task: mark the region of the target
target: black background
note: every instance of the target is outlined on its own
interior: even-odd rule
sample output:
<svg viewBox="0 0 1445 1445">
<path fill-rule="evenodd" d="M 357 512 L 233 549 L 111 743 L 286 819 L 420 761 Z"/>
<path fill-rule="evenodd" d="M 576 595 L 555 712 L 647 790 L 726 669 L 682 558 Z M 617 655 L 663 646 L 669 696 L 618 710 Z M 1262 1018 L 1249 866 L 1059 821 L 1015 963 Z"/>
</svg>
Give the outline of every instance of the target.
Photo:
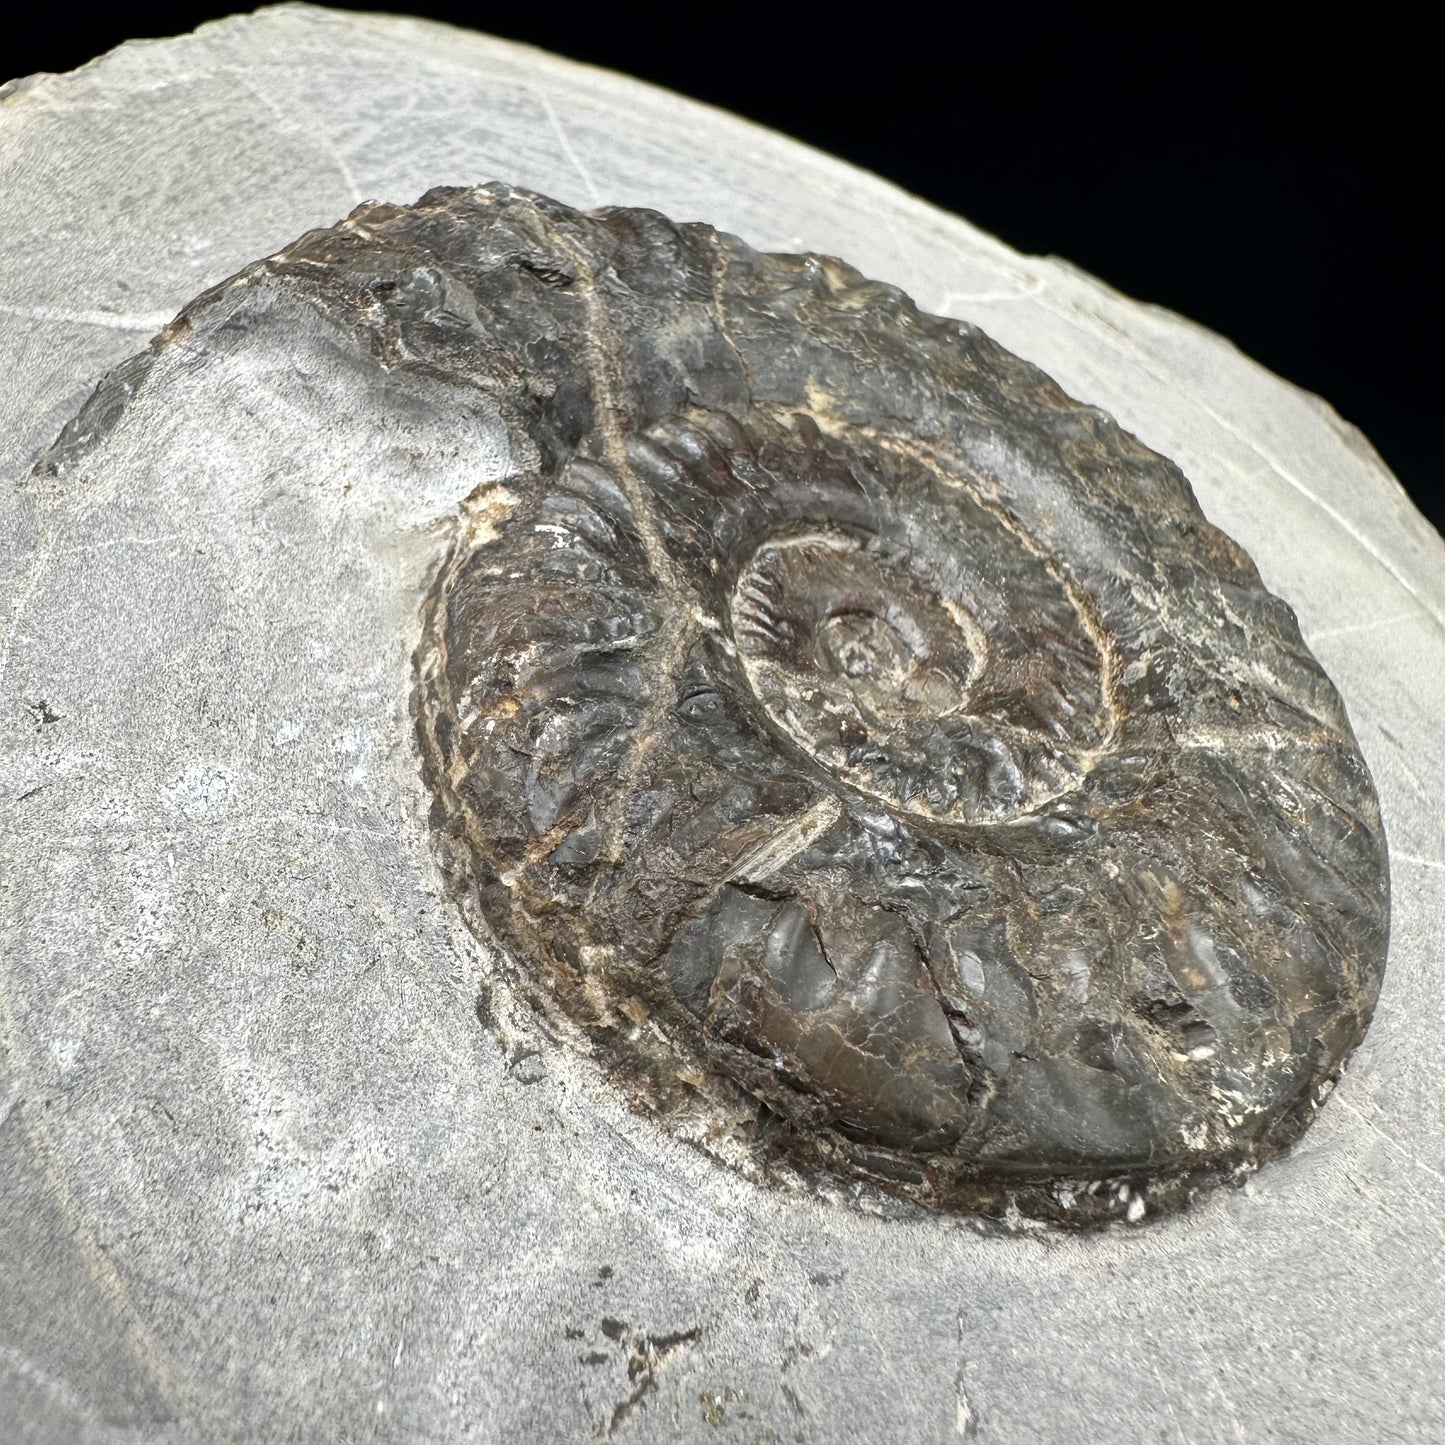
<svg viewBox="0 0 1445 1445">
<path fill-rule="evenodd" d="M 611 3 L 521 8 L 419 0 L 411 9 L 633 74 L 737 112 L 867 167 L 972 221 L 1021 250 L 1063 255 L 1130 295 L 1171 307 L 1226 335 L 1271 369 L 1320 394 L 1363 429 L 1434 524 L 1445 531 L 1445 486 L 1441 488 L 1438 227 L 1427 219 L 1441 187 L 1441 8 L 1433 3 L 1232 8 L 1161 4 L 1148 11 L 1010 3 L 949 7 L 685 4 L 654 10 Z M 0 73 L 71 69 L 130 36 L 175 34 L 228 11 L 228 6 L 142 4 L 104 9 L 85 19 L 60 5 L 0 21 Z"/>
</svg>

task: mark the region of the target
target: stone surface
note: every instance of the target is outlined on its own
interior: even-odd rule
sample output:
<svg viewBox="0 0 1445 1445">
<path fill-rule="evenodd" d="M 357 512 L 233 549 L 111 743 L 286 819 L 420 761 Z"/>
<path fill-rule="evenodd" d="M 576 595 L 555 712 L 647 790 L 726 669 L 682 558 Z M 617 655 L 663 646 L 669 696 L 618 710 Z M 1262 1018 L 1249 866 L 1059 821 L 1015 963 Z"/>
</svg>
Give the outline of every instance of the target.
<svg viewBox="0 0 1445 1445">
<path fill-rule="evenodd" d="M 535 1439 L 1031 1440 L 1431 1440 L 1441 1433 L 1442 1022 L 1434 944 L 1441 923 L 1445 554 L 1364 443 L 1326 410 L 1187 323 L 1118 298 L 1060 263 L 1027 259 L 836 161 L 642 86 L 436 26 L 289 8 L 118 53 L 68 78 L 38 78 L 0 92 L 0 330 L 12 364 L 0 378 L 0 590 L 7 602 L 0 656 L 0 1038 L 0 1402 L 18 1440 Z M 347 413 L 357 382 L 341 346 L 271 369 L 261 351 L 169 348 L 170 428 L 107 422 L 71 474 L 30 480 L 32 464 L 97 383 L 193 295 L 369 196 L 406 203 L 431 185 L 497 177 L 583 204 L 639 204 L 714 223 L 766 248 L 830 252 L 989 333 L 1184 467 L 1209 518 L 1245 545 L 1341 691 L 1379 791 L 1395 882 L 1391 955 L 1375 1026 L 1308 1136 L 1249 1185 L 1142 1228 L 981 1236 L 957 1218 L 899 1219 L 748 1181 L 628 1109 L 611 1083 L 491 984 L 500 965 L 456 919 L 432 852 L 407 707 L 424 577 L 444 563 L 456 509 L 507 471 L 498 418 L 396 383 L 369 429 Z"/>
</svg>

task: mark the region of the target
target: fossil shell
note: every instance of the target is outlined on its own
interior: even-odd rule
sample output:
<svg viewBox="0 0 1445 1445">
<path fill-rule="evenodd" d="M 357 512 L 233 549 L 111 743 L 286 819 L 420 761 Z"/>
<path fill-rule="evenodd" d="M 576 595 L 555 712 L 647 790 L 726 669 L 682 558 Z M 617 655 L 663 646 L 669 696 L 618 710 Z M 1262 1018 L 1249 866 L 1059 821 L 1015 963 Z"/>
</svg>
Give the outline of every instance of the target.
<svg viewBox="0 0 1445 1445">
<path fill-rule="evenodd" d="M 826 258 L 757 254 L 732 238 L 637 211 L 581 215 L 536 197 L 498 191 L 434 194 L 416 210 L 369 218 L 366 267 L 395 271 L 398 354 L 419 365 L 461 346 L 486 349 L 486 375 L 535 446 L 536 466 L 457 548 L 433 593 L 420 663 L 419 729 L 444 824 L 454 830 L 488 918 L 554 1000 L 665 1118 L 711 1112 L 813 1165 L 874 1176 L 923 1201 L 998 1210 L 1010 1191 L 1038 1213 L 1109 1177 L 1083 1217 L 1126 1211 L 1140 1190 L 1165 1203 L 1194 1179 L 1243 1167 L 1296 1134 L 1367 1022 L 1384 967 L 1387 875 L 1376 800 L 1339 699 L 1242 551 L 1204 521 L 1179 471 L 968 325 L 919 314 L 903 295 Z"/>
<path fill-rule="evenodd" d="M 1389 888 L 1377 800 L 1339 698 L 1243 551 L 1204 520 L 1179 470 L 968 324 L 921 314 L 901 293 L 828 258 L 761 254 L 714 230 L 631 209 L 584 213 L 498 185 L 431 192 L 414 207 L 369 206 L 260 265 L 263 281 L 344 321 L 358 363 L 502 418 L 516 467 L 472 492 L 426 604 L 413 701 L 441 859 L 473 921 L 502 939 L 517 982 L 645 1108 L 723 1157 L 874 1184 L 928 1206 L 1089 1222 L 1177 1205 L 1202 1183 L 1238 1176 L 1300 1133 L 1368 1023 L 1384 970 Z"/>
</svg>

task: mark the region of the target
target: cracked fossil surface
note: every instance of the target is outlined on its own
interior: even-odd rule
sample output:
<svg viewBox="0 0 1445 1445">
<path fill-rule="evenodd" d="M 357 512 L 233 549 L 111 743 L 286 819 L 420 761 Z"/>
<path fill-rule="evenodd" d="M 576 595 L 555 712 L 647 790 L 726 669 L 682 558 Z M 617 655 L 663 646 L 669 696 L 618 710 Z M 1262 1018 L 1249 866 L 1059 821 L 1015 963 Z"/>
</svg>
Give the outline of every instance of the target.
<svg viewBox="0 0 1445 1445">
<path fill-rule="evenodd" d="M 1305 1128 L 1368 1023 L 1384 969 L 1389 893 L 1378 804 L 1339 697 L 1243 551 L 1204 519 L 1179 469 L 968 324 L 921 314 L 903 294 L 828 258 L 762 254 L 708 227 L 625 209 L 581 213 L 531 193 L 497 186 L 432 191 L 415 206 L 368 205 L 200 298 L 167 333 L 205 351 L 287 307 L 323 317 L 349 369 L 394 398 L 398 377 L 430 406 L 475 412 L 505 437 L 509 465 L 470 492 L 427 598 L 413 707 L 443 866 L 472 923 L 503 941 L 514 982 L 643 1107 L 722 1158 L 881 1187 L 922 1205 L 1086 1223 L 1176 1206 L 1201 1184 L 1242 1175 Z M 56 469 L 143 384 L 144 361 L 102 389 L 51 456 Z"/>
</svg>

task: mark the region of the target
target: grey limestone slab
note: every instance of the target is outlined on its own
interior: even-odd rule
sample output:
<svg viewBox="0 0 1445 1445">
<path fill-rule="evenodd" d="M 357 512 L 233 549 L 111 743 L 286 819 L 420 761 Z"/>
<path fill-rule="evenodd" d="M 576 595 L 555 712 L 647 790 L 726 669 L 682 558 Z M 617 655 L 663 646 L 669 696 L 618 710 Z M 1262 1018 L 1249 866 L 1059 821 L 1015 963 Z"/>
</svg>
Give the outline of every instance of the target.
<svg viewBox="0 0 1445 1445">
<path fill-rule="evenodd" d="M 117 51 L 68 76 L 35 76 L 0 89 L 0 1054 L 0 1437 L 21 1441 L 560 1440 L 1308 1442 L 1445 1439 L 1445 1111 L 1437 1078 L 1445 1035 L 1438 942 L 1445 915 L 1445 549 L 1363 439 L 1330 410 L 1187 321 L 1120 296 L 1062 261 L 1024 256 L 879 180 L 756 127 L 633 81 L 432 23 L 287 5 Z M 64 487 L 31 477 L 31 465 L 98 383 L 200 291 L 370 198 L 407 203 L 434 185 L 506 180 L 577 205 L 639 204 L 736 233 L 758 248 L 835 253 L 936 311 L 973 322 L 1184 468 L 1208 517 L 1246 547 L 1340 690 L 1380 793 L 1394 888 L 1390 962 L 1374 1026 L 1314 1126 L 1289 1156 L 1180 1216 L 1076 1236 L 1040 1228 L 989 1236 L 960 1218 L 899 1219 L 748 1181 L 631 1113 L 608 1082 L 491 984 L 492 962 L 448 904 L 433 856 L 407 709 L 422 583 L 446 544 L 439 523 L 494 462 L 484 421 L 397 403 L 388 429 L 347 426 L 345 379 L 323 366 L 281 375 L 246 370 L 247 357 L 195 376 L 175 357 L 178 405 L 167 427 L 115 432 L 104 464 Z M 332 419 L 278 455 L 271 418 L 287 406 Z"/>
</svg>

